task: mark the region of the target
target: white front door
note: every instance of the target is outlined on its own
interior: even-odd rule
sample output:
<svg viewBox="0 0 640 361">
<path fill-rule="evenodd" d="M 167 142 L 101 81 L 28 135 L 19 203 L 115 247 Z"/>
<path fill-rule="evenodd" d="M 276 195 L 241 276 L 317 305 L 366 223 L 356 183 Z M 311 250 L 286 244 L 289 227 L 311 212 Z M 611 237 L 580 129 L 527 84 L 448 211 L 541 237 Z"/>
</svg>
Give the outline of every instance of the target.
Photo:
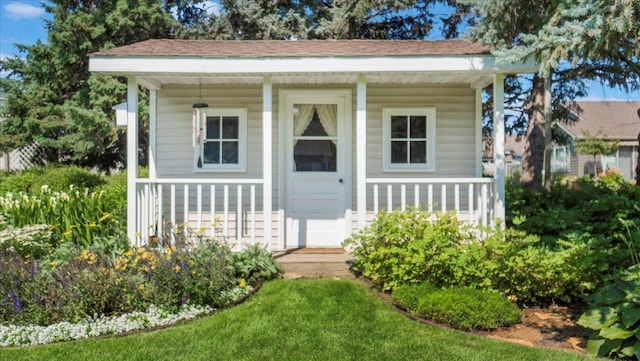
<svg viewBox="0 0 640 361">
<path fill-rule="evenodd" d="M 350 207 L 351 165 L 350 159 L 351 153 L 351 91 L 328 91 L 306 92 L 284 92 L 285 102 L 284 116 L 285 128 L 285 155 L 286 237 L 286 247 L 339 247 L 346 236 L 350 219 L 347 211 Z"/>
</svg>

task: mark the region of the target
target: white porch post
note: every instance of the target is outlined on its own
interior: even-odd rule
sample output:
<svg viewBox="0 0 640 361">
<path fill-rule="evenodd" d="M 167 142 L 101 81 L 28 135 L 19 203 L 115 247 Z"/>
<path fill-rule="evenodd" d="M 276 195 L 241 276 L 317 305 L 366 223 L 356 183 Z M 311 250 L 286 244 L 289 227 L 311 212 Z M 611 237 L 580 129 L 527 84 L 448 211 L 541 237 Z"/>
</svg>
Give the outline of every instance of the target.
<svg viewBox="0 0 640 361">
<path fill-rule="evenodd" d="M 496 182 L 495 216 L 501 220 L 505 219 L 505 159 L 505 135 L 504 112 L 504 74 L 495 74 L 493 87 L 494 95 L 493 105 L 494 109 L 493 115 L 494 121 L 493 125 L 494 129 L 494 178 Z"/>
<path fill-rule="evenodd" d="M 138 176 L 138 88 L 137 83 L 134 77 L 128 77 L 127 90 L 127 235 L 131 243 L 137 245 L 138 241 L 136 235 L 137 229 L 136 218 L 136 210 L 138 205 L 136 203 L 136 180 Z"/>
<path fill-rule="evenodd" d="M 475 90 L 475 104 L 476 114 L 475 119 L 476 129 L 476 177 L 482 177 L 482 158 L 483 154 L 482 123 L 483 114 L 482 111 L 482 93 L 483 89 L 478 86 Z"/>
<path fill-rule="evenodd" d="M 271 251 L 272 243 L 271 235 L 272 231 L 272 195 L 273 191 L 272 186 L 272 100 L 272 84 L 270 76 L 263 76 L 263 114 L 262 118 L 263 132 L 263 236 L 269 250 Z"/>
<path fill-rule="evenodd" d="M 357 174 L 357 201 L 358 223 L 358 229 L 363 229 L 366 225 L 366 172 L 367 166 L 366 161 L 367 157 L 366 150 L 366 90 L 366 75 L 360 74 L 358 78 L 357 89 L 357 109 L 356 152 L 357 166 L 356 170 Z"/>
<path fill-rule="evenodd" d="M 157 149 L 156 146 L 156 136 L 157 132 L 156 125 L 157 127 L 156 118 L 157 94 L 156 90 L 152 89 L 149 92 L 149 152 L 148 156 L 149 178 L 153 179 L 157 179 L 156 158 Z"/>
</svg>

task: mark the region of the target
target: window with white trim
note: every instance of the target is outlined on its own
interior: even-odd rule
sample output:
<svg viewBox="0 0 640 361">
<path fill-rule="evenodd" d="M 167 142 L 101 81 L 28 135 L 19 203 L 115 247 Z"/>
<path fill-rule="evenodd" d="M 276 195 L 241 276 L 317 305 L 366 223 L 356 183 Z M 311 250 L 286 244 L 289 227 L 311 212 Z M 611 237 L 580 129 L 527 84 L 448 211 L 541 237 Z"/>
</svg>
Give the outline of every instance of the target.
<svg viewBox="0 0 640 361">
<path fill-rule="evenodd" d="M 200 134 L 201 141 L 196 149 L 196 171 L 246 171 L 246 158 L 247 132 L 246 128 L 247 120 L 247 109 L 214 109 L 207 109 L 206 121 L 201 125 Z"/>
<path fill-rule="evenodd" d="M 384 141 L 383 151 L 384 171 L 435 171 L 436 167 L 435 163 L 436 137 L 436 108 L 383 108 L 383 133 Z"/>
</svg>

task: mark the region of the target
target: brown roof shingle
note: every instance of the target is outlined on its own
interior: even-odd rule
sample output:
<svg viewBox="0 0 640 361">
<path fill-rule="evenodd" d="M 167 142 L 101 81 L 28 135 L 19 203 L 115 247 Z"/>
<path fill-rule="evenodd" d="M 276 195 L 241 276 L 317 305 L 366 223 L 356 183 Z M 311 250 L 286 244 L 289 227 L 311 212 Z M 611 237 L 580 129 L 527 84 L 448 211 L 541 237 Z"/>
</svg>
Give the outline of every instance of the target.
<svg viewBox="0 0 640 361">
<path fill-rule="evenodd" d="M 593 134 L 597 134 L 601 129 L 609 139 L 630 140 L 637 140 L 638 133 L 640 132 L 640 121 L 638 113 L 638 109 L 640 109 L 640 101 L 579 101 L 577 104 L 579 110 L 573 112 L 579 115 L 579 121 L 573 123 L 565 126 L 571 133 L 579 139 L 584 138 L 581 130 L 585 130 Z"/>
<path fill-rule="evenodd" d="M 244 57 L 251 58 L 274 57 L 306 57 L 379 56 L 457 55 L 468 55 L 489 54 L 491 49 L 479 43 L 460 40 L 443 40 L 433 41 L 411 40 L 302 40 L 298 41 L 266 40 L 230 41 L 157 39 L 152 39 L 91 54 L 95 56 L 138 57 L 143 56 L 164 56 L 171 57 L 178 56 L 201 57 Z"/>
</svg>

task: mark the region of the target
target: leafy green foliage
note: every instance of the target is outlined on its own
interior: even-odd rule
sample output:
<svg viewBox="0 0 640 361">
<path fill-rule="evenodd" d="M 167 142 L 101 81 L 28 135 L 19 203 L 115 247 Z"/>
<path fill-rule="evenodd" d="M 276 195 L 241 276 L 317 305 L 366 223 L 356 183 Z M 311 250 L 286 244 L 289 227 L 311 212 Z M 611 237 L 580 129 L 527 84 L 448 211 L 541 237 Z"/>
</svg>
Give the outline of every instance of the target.
<svg viewBox="0 0 640 361">
<path fill-rule="evenodd" d="M 274 261 L 271 252 L 264 247 L 259 245 L 253 245 L 241 252 L 236 252 L 231 255 L 231 261 L 236 272 L 235 277 L 238 279 L 243 279 L 252 284 L 256 284 L 265 280 L 276 278 L 283 270 Z"/>
<path fill-rule="evenodd" d="M 420 317 L 443 323 L 462 330 L 472 330 L 476 329 L 489 330 L 504 326 L 509 326 L 520 322 L 521 315 L 520 310 L 503 296 L 493 291 L 479 290 L 466 287 L 456 287 L 445 289 L 434 289 L 428 284 L 401 286 L 395 289 L 392 294 L 392 299 L 395 304 Z"/>
<path fill-rule="evenodd" d="M 581 296 L 592 286 L 583 276 L 588 266 L 579 261 L 586 248 L 567 243 L 560 245 L 555 249 L 549 248 L 536 236 L 515 230 L 502 231 L 500 227 L 490 230 L 482 241 L 465 225 L 457 219 L 453 213 L 433 214 L 418 210 L 411 210 L 404 212 L 380 213 L 373 224 L 345 242 L 345 246 L 353 246 L 352 254 L 356 257 L 353 265 L 354 269 L 378 284 L 382 290 L 391 290 L 399 286 L 426 281 L 436 287 L 443 288 L 458 286 L 497 290 L 525 304 L 544 303 L 559 299 L 566 300 Z"/>
<path fill-rule="evenodd" d="M 9 77 L 20 81 L 2 83 L 7 91 L 5 113 L 9 115 L 0 128 L 0 149 L 6 150 L 36 142 L 43 150 L 44 160 L 51 162 L 63 162 L 98 168 L 106 172 L 121 165 L 124 152 L 121 148 L 124 133 L 116 129 L 115 122 L 115 112 L 110 108 L 115 104 L 124 101 L 126 88 L 123 79 L 88 73 L 89 53 L 152 38 L 167 37 L 170 33 L 173 23 L 170 13 L 164 11 L 158 1 L 152 0 L 86 2 L 82 1 L 59 1 L 55 0 L 43 5 L 53 19 L 47 24 L 48 36 L 47 43 L 39 42 L 33 45 L 18 45 L 18 50 L 26 54 L 0 60 L 0 69 L 8 71 Z M 140 116 L 141 135 L 145 134 L 147 116 Z"/>
<path fill-rule="evenodd" d="M 633 358 L 640 359 L 640 340 L 635 336 L 640 328 L 640 281 L 638 277 L 639 267 L 634 267 L 625 277 L 615 280 L 611 283 L 599 289 L 591 298 L 591 303 L 588 310 L 580 317 L 577 323 L 590 330 L 588 334 L 587 352 L 602 357 Z"/>
<path fill-rule="evenodd" d="M 79 189 L 88 188 L 93 189 L 102 185 L 107 184 L 105 178 L 98 174 L 93 173 L 85 168 L 74 166 L 51 166 L 47 167 L 35 167 L 19 172 L 7 172 L 0 180 L 0 195 L 9 192 L 17 193 L 21 191 L 28 192 L 32 190 L 36 191 L 40 189 L 45 185 L 50 189 L 54 191 L 63 191 L 68 189 L 72 185 Z"/>
</svg>

